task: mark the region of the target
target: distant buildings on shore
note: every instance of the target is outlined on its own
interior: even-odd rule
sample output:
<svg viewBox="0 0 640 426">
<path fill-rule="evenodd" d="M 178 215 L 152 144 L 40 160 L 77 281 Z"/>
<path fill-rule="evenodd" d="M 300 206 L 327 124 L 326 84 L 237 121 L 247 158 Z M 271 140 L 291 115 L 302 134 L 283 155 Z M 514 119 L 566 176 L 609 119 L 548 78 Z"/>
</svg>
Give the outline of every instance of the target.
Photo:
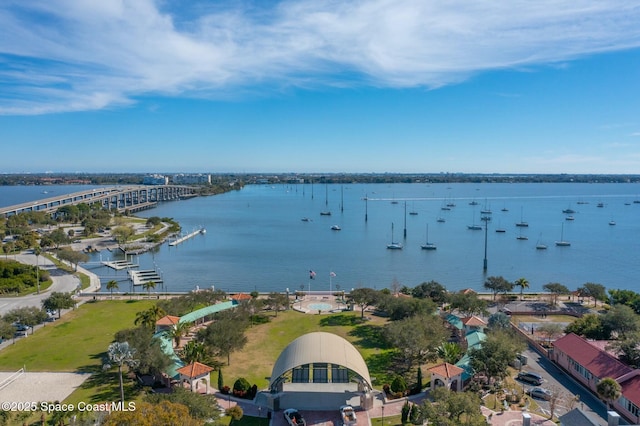
<svg viewBox="0 0 640 426">
<path fill-rule="evenodd" d="M 170 183 L 177 185 L 204 185 L 211 184 L 211 174 L 176 174 L 171 177 L 158 174 L 153 174 L 151 175 L 147 175 L 143 177 L 143 185 L 166 185 Z"/>
</svg>

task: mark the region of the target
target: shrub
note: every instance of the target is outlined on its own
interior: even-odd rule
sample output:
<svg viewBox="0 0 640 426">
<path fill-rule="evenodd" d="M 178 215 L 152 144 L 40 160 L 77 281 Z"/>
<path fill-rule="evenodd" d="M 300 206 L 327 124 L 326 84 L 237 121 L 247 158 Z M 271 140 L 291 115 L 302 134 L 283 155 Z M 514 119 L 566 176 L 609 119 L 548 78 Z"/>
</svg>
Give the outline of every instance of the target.
<svg viewBox="0 0 640 426">
<path fill-rule="evenodd" d="M 245 397 L 248 391 L 250 390 L 251 386 L 249 382 L 244 378 L 240 378 L 235 381 L 235 382 L 233 386 L 233 394 L 237 396 L 244 397 Z"/>
<path fill-rule="evenodd" d="M 403 393 L 407 390 L 407 386 L 406 382 L 403 377 L 399 376 L 396 376 L 392 382 L 391 385 L 391 391 L 395 393 Z"/>
</svg>

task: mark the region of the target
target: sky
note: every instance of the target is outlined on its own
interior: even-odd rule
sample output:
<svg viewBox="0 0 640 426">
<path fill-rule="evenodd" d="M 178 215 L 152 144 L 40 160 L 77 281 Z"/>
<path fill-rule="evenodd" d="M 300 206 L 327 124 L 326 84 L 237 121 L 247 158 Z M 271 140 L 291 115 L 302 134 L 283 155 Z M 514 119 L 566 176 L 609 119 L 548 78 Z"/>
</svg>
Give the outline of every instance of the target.
<svg viewBox="0 0 640 426">
<path fill-rule="evenodd" d="M 251 0 L 3 0 L 0 4 L 0 173 L 85 172 L 171 173 L 175 172 L 236 173 L 298 172 L 317 173 L 593 173 L 640 174 L 640 5 L 637 1 L 531 0 L 295 0 L 291 1 Z"/>
</svg>

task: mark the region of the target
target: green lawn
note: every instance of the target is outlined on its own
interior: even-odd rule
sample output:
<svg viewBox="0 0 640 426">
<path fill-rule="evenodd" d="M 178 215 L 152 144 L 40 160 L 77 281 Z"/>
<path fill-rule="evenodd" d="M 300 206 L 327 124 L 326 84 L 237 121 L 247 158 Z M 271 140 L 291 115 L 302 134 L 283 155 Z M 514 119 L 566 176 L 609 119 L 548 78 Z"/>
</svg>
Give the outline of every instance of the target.
<svg viewBox="0 0 640 426">
<path fill-rule="evenodd" d="M 271 321 L 265 324 L 255 325 L 246 332 L 248 343 L 242 351 L 231 355 L 231 365 L 223 367 L 223 374 L 226 384 L 231 386 L 237 378 L 242 377 L 262 388 L 267 386 L 272 367 L 282 351 L 291 341 L 304 334 L 316 331 L 323 331 L 337 334 L 355 345 L 368 363 L 371 376 L 380 378 L 382 373 L 377 367 L 379 359 L 390 351 L 382 349 L 382 345 L 376 338 L 376 329 L 386 323 L 385 319 L 375 317 L 363 323 L 359 322 L 359 312 L 350 312 L 328 315 L 303 314 L 292 310 L 279 313 L 277 318 L 269 313 Z M 217 382 L 217 373 L 212 373 L 213 384 Z"/>
<path fill-rule="evenodd" d="M 131 328 L 137 312 L 145 310 L 153 304 L 149 301 L 106 301 L 94 303 L 85 303 L 78 308 L 52 323 L 48 323 L 34 334 L 20 340 L 0 352 L 0 365 L 4 371 L 13 371 L 25 366 L 27 371 L 60 371 L 79 372 L 92 370 L 93 367 L 102 365 L 102 358 L 116 331 L 126 328 Z"/>
</svg>

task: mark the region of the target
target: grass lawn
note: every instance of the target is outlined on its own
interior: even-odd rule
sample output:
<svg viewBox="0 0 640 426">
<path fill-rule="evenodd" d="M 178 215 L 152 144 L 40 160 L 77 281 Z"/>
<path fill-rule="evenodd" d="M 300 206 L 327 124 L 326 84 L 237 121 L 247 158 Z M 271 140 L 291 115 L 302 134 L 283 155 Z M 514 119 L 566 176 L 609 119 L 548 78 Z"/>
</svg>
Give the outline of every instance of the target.
<svg viewBox="0 0 640 426">
<path fill-rule="evenodd" d="M 255 325 L 247 330 L 246 334 L 248 341 L 244 349 L 231 355 L 231 365 L 223 367 L 223 376 L 227 385 L 231 386 L 237 378 L 244 377 L 252 384 L 256 384 L 259 389 L 266 388 L 273 365 L 282 351 L 291 341 L 304 334 L 316 331 L 322 331 L 336 334 L 348 340 L 358 348 L 368 364 L 371 376 L 380 378 L 379 372 L 376 368 L 377 359 L 390 351 L 381 348 L 382 344 L 377 341 L 376 328 L 386 324 L 386 319 L 374 317 L 360 324 L 360 314 L 356 312 L 351 312 L 328 315 L 321 315 L 305 314 L 290 310 L 279 313 L 277 317 L 269 313 L 271 321 L 265 324 Z M 217 373 L 212 373 L 212 380 L 215 384 L 217 380 Z"/>
<path fill-rule="evenodd" d="M 142 300 L 138 301 L 117 301 L 86 303 L 52 323 L 48 323 L 34 334 L 16 341 L 16 343 L 0 351 L 0 364 L 3 370 L 14 371 L 25 366 L 27 371 L 57 371 L 80 372 L 91 370 L 93 366 L 102 366 L 103 356 L 109 344 L 113 341 L 114 333 L 119 330 L 132 327 L 137 312 L 147 309 L 153 304 L 149 301 Z"/>
</svg>

